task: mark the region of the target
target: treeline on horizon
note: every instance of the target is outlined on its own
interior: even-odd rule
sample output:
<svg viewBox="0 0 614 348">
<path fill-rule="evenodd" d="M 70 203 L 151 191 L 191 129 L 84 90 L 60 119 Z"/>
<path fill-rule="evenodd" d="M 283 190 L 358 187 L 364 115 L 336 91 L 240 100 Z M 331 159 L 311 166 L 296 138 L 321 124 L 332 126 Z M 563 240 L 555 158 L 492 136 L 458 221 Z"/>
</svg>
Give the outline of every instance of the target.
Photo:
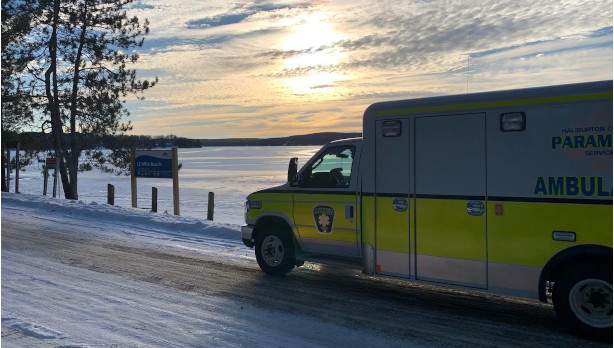
<svg viewBox="0 0 614 348">
<path fill-rule="evenodd" d="M 95 139 L 96 138 L 86 136 L 80 139 L 81 142 L 96 144 L 97 147 L 108 148 L 116 147 L 117 144 L 122 144 L 128 148 L 154 148 L 165 147 L 196 148 L 201 147 L 199 139 L 191 139 L 183 137 L 173 136 L 158 136 L 136 135 L 108 135 L 103 137 Z M 38 132 L 25 132 L 23 133 L 9 132 L 4 131 L 2 135 L 2 141 L 10 147 L 14 148 L 19 141 L 21 149 L 44 151 L 52 150 L 52 142 L 49 135 Z M 70 147 L 70 134 L 63 134 L 65 143 Z"/>
<path fill-rule="evenodd" d="M 239 138 L 217 139 L 193 139 L 171 135 L 163 136 L 133 135 L 110 135 L 97 139 L 85 137 L 81 141 L 94 143 L 103 148 L 112 148 L 118 144 L 122 144 L 130 148 L 160 148 L 167 147 L 190 148 L 221 146 L 294 146 L 323 145 L 331 141 L 348 138 L 360 137 L 361 133 L 322 132 L 303 135 L 273 138 Z M 25 132 L 21 133 L 6 131 L 2 134 L 2 142 L 9 147 L 14 148 L 19 141 L 22 150 L 41 151 L 50 151 L 52 147 L 52 142 L 49 135 L 38 132 Z M 70 144 L 70 134 L 63 134 L 65 144 Z"/>
<path fill-rule="evenodd" d="M 320 133 L 316 133 L 274 138 L 241 138 L 219 139 L 200 139 L 201 146 L 310 146 L 323 145 L 331 141 L 349 138 L 361 137 L 362 133 L 322 132 Z"/>
</svg>

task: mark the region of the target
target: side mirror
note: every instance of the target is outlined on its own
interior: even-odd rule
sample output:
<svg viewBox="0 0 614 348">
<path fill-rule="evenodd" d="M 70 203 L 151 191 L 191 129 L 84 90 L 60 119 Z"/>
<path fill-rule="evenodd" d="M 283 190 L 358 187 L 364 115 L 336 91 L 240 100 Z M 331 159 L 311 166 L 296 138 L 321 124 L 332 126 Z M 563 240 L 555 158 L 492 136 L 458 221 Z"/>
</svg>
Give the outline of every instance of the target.
<svg viewBox="0 0 614 348">
<path fill-rule="evenodd" d="M 289 164 L 288 169 L 287 180 L 292 186 L 297 180 L 297 179 L 298 158 L 294 157 L 296 158 L 291 158 Z"/>
</svg>

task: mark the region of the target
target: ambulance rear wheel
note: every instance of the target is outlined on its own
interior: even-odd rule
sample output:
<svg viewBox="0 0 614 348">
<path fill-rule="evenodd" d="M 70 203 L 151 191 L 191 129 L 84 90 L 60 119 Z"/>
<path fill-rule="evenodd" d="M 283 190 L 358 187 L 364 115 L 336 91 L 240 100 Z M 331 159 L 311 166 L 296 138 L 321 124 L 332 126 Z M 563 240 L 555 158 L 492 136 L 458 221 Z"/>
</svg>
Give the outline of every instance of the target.
<svg viewBox="0 0 614 348">
<path fill-rule="evenodd" d="M 571 269 L 560 279 L 556 280 L 553 291 L 553 305 L 558 316 L 574 331 L 589 338 L 604 339 L 612 339 L 612 318 L 613 303 L 611 266 L 609 269 L 602 265 L 591 264 L 577 266 Z"/>
<path fill-rule="evenodd" d="M 294 246 L 291 237 L 286 233 L 281 230 L 267 230 L 261 232 L 256 236 L 255 247 L 256 259 L 261 269 L 266 273 L 272 275 L 282 275 L 286 274 L 292 270 L 296 265 Z"/>
</svg>

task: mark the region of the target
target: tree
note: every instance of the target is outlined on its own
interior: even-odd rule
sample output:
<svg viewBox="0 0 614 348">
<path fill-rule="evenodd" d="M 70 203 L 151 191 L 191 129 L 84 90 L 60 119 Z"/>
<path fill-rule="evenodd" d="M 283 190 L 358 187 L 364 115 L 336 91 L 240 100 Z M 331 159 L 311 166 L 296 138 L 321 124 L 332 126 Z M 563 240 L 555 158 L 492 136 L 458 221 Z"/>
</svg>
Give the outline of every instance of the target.
<svg viewBox="0 0 614 348">
<path fill-rule="evenodd" d="M 134 0 L 53 0 L 49 9 L 49 24 L 42 32 L 50 34 L 47 45 L 46 68 L 44 75 L 44 94 L 47 106 L 45 112 L 50 122 L 53 145 L 58 157 L 59 169 L 66 199 L 78 199 L 77 180 L 78 171 L 90 166 L 79 166 L 79 159 L 84 150 L 95 166 L 106 168 L 107 159 L 113 160 L 118 154 L 107 156 L 95 147 L 96 140 L 106 135 L 122 134 L 132 129 L 130 122 L 121 122 L 130 114 L 124 106 L 125 99 L 130 93 L 140 98 L 143 91 L 153 86 L 158 81 L 136 80 L 136 70 L 128 68 L 128 64 L 136 63 L 139 57 L 134 48 L 141 47 L 148 32 L 148 20 L 141 24 L 136 16 L 130 17 L 123 8 Z M 66 131 L 70 135 L 68 143 L 63 139 Z"/>
<path fill-rule="evenodd" d="M 110 153 L 101 151 L 99 145 L 104 137 L 111 135 L 120 135 L 132 129 L 130 122 L 125 120 L 130 114 L 124 106 L 125 100 L 131 94 L 142 100 L 142 92 L 154 86 L 158 79 L 140 80 L 136 78 L 136 71 L 128 66 L 137 62 L 140 57 L 135 50 L 141 47 L 148 32 L 148 20 L 141 23 L 136 16 L 129 16 L 125 9 L 133 0 L 2 0 L 2 131 L 38 130 L 50 137 L 45 137 L 57 154 L 60 174 L 66 199 L 78 199 L 77 176 L 79 171 L 97 167 L 107 171 L 119 171 L 127 166 L 128 143 L 116 144 Z M 86 155 L 86 163 L 78 162 L 82 154 Z"/>
<path fill-rule="evenodd" d="M 7 163 L 5 153 L 5 149 L 11 140 L 16 138 L 15 131 L 32 123 L 34 119 L 33 110 L 32 79 L 24 78 L 24 73 L 27 69 L 27 64 L 34 60 L 35 44 L 25 39 L 34 27 L 38 25 L 43 6 L 41 1 L 2 1 L 2 38 L 1 43 L 2 70 L 1 75 L 2 97 L 1 110 L 2 120 L 1 124 L 2 138 L 1 148 L 2 160 L 2 191 L 7 191 L 6 178 Z"/>
</svg>

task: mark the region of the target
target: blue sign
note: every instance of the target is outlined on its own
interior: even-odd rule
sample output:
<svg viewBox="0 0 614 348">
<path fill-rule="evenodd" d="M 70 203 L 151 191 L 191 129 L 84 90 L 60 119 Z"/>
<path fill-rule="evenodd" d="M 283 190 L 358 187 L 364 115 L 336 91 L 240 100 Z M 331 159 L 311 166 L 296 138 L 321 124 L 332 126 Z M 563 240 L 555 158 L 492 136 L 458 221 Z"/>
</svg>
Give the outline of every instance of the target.
<svg viewBox="0 0 614 348">
<path fill-rule="evenodd" d="M 172 150 L 135 150 L 135 176 L 138 177 L 161 178 L 173 178 L 172 161 Z"/>
</svg>

